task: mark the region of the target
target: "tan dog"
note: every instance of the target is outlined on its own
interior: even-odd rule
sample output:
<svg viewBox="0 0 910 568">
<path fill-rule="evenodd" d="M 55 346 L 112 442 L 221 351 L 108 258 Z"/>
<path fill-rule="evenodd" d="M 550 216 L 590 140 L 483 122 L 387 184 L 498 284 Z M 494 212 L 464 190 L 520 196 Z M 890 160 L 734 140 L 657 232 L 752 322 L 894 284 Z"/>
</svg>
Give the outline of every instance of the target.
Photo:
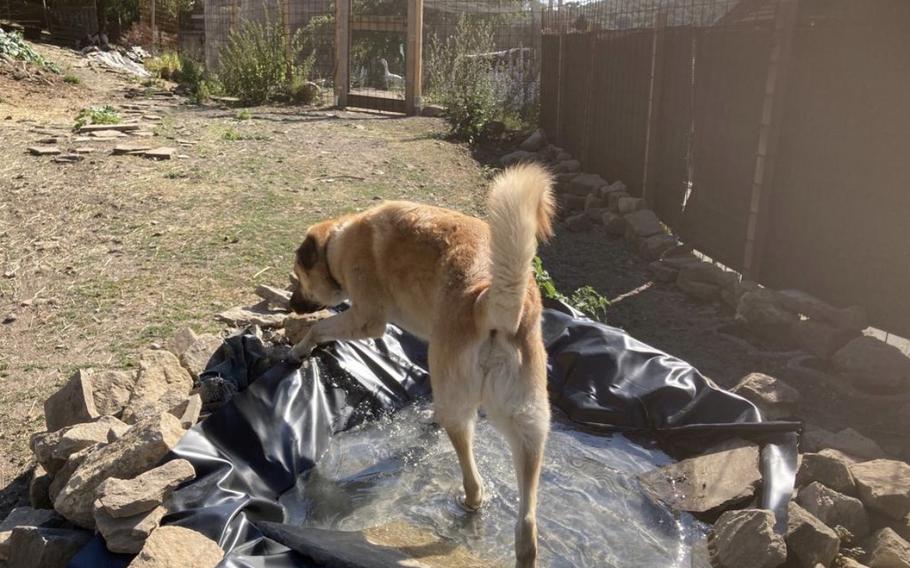
<svg viewBox="0 0 910 568">
<path fill-rule="evenodd" d="M 484 489 L 473 458 L 473 434 L 478 408 L 482 406 L 491 422 L 509 440 L 520 492 L 520 510 L 516 530 L 516 566 L 535 567 L 537 558 L 536 502 L 538 484 L 550 416 L 546 385 L 546 354 L 541 335 L 541 297 L 533 279 L 532 264 L 539 239 L 550 237 L 553 208 L 551 176 L 539 166 L 525 165 L 507 170 L 493 182 L 488 199 L 489 219 L 488 223 L 450 210 L 408 202 L 388 202 L 364 212 L 322 222 L 310 227 L 296 257 L 294 269 L 300 283 L 291 300 L 293 310 L 304 313 L 350 300 L 351 309 L 316 323 L 292 351 L 295 358 L 305 357 L 316 345 L 340 339 L 348 340 L 381 337 L 389 321 L 428 341 L 430 374 L 437 422 L 444 427 L 456 451 L 463 472 L 464 506 L 472 511 L 483 505 Z"/>
</svg>

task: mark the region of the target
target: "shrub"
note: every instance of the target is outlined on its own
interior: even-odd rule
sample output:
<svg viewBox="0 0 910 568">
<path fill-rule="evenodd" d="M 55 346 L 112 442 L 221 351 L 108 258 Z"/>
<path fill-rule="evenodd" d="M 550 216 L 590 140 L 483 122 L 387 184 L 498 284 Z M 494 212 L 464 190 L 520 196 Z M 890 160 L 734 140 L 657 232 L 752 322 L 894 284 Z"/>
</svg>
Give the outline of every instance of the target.
<svg viewBox="0 0 910 568">
<path fill-rule="evenodd" d="M 75 120 L 74 128 L 77 129 L 89 124 L 117 124 L 121 122 L 121 118 L 114 108 L 108 105 L 103 106 L 95 106 L 82 109 L 78 114 Z"/>
<path fill-rule="evenodd" d="M 592 286 L 584 286 L 577 289 L 568 297 L 561 293 L 557 288 L 552 278 L 544 268 L 541 259 L 535 255 L 533 263 L 534 276 L 542 296 L 564 302 L 588 316 L 597 321 L 606 322 L 607 310 L 610 304 L 608 300 L 601 295 Z"/>
<path fill-rule="evenodd" d="M 157 77 L 162 79 L 175 81 L 179 80 L 182 61 L 180 56 L 174 52 L 166 52 L 159 56 L 146 60 L 144 63 L 147 69 Z"/>
<path fill-rule="evenodd" d="M 60 72 L 59 67 L 55 64 L 46 60 L 37 52 L 32 47 L 22 36 L 20 32 L 6 32 L 0 28 L 0 54 L 5 55 L 10 58 L 27 62 L 50 70 L 56 73 Z"/>
</svg>

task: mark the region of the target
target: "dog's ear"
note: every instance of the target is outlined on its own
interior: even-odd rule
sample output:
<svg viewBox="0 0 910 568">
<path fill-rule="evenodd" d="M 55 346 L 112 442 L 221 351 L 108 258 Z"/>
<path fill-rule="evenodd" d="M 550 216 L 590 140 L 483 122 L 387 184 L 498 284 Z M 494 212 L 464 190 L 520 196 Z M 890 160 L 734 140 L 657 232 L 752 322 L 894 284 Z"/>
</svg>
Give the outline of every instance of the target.
<svg viewBox="0 0 910 568">
<path fill-rule="evenodd" d="M 316 263 L 318 259 L 318 253 L 316 239 L 311 235 L 309 235 L 296 251 L 297 261 L 300 266 L 305 270 L 310 270 Z"/>
</svg>

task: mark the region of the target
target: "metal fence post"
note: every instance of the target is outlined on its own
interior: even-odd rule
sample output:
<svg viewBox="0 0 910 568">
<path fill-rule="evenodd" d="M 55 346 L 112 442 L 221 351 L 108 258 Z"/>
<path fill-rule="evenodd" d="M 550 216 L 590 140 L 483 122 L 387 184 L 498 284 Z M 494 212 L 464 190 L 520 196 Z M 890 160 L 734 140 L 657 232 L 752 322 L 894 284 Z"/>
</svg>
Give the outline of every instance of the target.
<svg viewBox="0 0 910 568">
<path fill-rule="evenodd" d="M 405 106 L 407 114 L 412 115 L 420 112 L 422 92 L 422 55 L 423 33 L 423 0 L 408 0 L 408 26 L 405 83 Z"/>
<path fill-rule="evenodd" d="M 647 121 L 644 152 L 641 197 L 647 200 L 649 198 L 651 181 L 650 171 L 656 150 L 657 140 L 656 131 L 660 122 L 660 103 L 662 95 L 663 71 L 664 64 L 663 59 L 665 35 L 668 18 L 667 7 L 663 7 L 655 14 L 654 31 L 652 50 Z"/>
<path fill-rule="evenodd" d="M 787 73 L 799 9 L 799 0 L 779 0 L 775 19 L 756 155 L 743 259 L 743 277 L 758 281 L 768 227 L 768 205 L 772 186 L 786 91 Z"/>
</svg>

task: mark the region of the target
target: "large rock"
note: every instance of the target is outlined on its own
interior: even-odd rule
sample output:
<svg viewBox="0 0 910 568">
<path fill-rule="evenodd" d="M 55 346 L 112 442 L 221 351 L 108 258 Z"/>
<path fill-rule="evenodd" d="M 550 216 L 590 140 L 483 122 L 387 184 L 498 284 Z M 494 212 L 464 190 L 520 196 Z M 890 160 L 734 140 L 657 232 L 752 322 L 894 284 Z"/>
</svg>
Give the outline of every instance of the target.
<svg viewBox="0 0 910 568">
<path fill-rule="evenodd" d="M 48 489 L 49 499 L 54 502 L 74 473 L 87 457 L 91 453 L 105 445 L 103 444 L 96 444 L 71 455 L 64 465 L 53 477 Z"/>
<path fill-rule="evenodd" d="M 92 537 L 91 533 L 83 531 L 38 527 L 20 527 L 13 529 L 9 542 L 10 554 L 7 568 L 65 568 L 74 555 L 79 552 Z"/>
<path fill-rule="evenodd" d="M 607 234 L 613 236 L 624 236 L 626 229 L 626 223 L 622 216 L 619 215 L 610 211 L 605 211 L 601 217 L 601 221 Z"/>
<path fill-rule="evenodd" d="M 835 528 L 839 526 L 847 530 L 856 540 L 868 534 L 870 527 L 868 516 L 860 500 L 835 491 L 817 482 L 813 482 L 800 490 L 796 499 L 799 505 L 830 527 Z"/>
<path fill-rule="evenodd" d="M 535 153 L 523 150 L 516 150 L 505 155 L 500 158 L 500 163 L 503 167 L 507 167 L 521 163 L 539 161 L 539 156 Z"/>
<path fill-rule="evenodd" d="M 576 232 L 583 232 L 591 230 L 595 226 L 595 222 L 585 213 L 578 213 L 580 214 L 573 215 L 565 219 L 564 224 L 569 231 Z"/>
<path fill-rule="evenodd" d="M 664 253 L 672 249 L 678 245 L 677 237 L 667 234 L 656 234 L 641 240 L 639 243 L 639 254 L 644 260 L 653 261 L 659 259 Z"/>
<path fill-rule="evenodd" d="M 568 191 L 576 195 L 585 196 L 593 192 L 600 192 L 601 188 L 608 185 L 602 177 L 596 174 L 583 173 L 578 175 L 573 178 L 569 186 Z"/>
<path fill-rule="evenodd" d="M 897 348 L 884 342 L 869 336 L 860 336 L 853 340 L 834 354 L 832 361 L 837 371 L 853 380 L 857 387 L 873 392 L 886 393 L 897 392 L 907 388 L 910 375 L 910 359 Z"/>
<path fill-rule="evenodd" d="M 842 555 L 838 555 L 835 560 L 833 566 L 835 568 L 869 568 L 866 565 L 861 563 L 855 559 L 848 556 Z"/>
<path fill-rule="evenodd" d="M 117 440 L 89 454 L 74 472 L 55 500 L 55 509 L 73 523 L 88 528 L 94 528 L 92 509 L 96 488 L 106 479 L 112 477 L 127 479 L 135 477 L 156 465 L 176 444 L 185 432 L 178 419 L 168 412 L 144 418 Z"/>
<path fill-rule="evenodd" d="M 882 528 L 872 537 L 868 546 L 869 556 L 867 563 L 870 568 L 910 568 L 910 544 L 889 528 Z"/>
<path fill-rule="evenodd" d="M 800 463 L 796 478 L 796 486 L 802 487 L 816 481 L 836 491 L 849 495 L 855 495 L 855 485 L 853 477 L 849 470 L 852 460 L 837 450 L 825 449 L 817 453 L 806 453 L 801 456 Z"/>
<path fill-rule="evenodd" d="M 273 307 L 285 310 L 290 310 L 290 301 L 291 293 L 286 290 L 284 290 L 263 284 L 261 284 L 256 287 L 255 292 L 259 297 L 266 301 Z"/>
<path fill-rule="evenodd" d="M 677 274 L 676 285 L 681 290 L 691 297 L 704 302 L 711 302 L 717 300 L 720 294 L 720 289 L 716 286 L 712 284 L 688 280 L 680 277 L 680 274 Z"/>
<path fill-rule="evenodd" d="M 199 393 L 194 393 L 182 403 L 171 409 L 169 412 L 178 418 L 183 428 L 188 429 L 197 423 L 199 419 L 203 405 L 202 399 Z"/>
<path fill-rule="evenodd" d="M 103 416 L 93 422 L 76 425 L 65 430 L 53 450 L 53 458 L 66 460 L 71 455 L 85 448 L 98 444 L 105 444 L 121 436 L 129 429 L 128 425 L 112 416 Z"/>
<path fill-rule="evenodd" d="M 93 389 L 93 396 L 97 412 L 102 415 L 119 415 L 128 403 L 138 375 L 133 371 L 111 370 L 88 370 L 91 374 L 91 378 Z"/>
<path fill-rule="evenodd" d="M 35 509 L 31 507 L 17 507 L 12 510 L 0 524 L 0 561 L 4 561 L 9 559 L 10 551 L 10 542 L 13 529 L 17 527 L 38 527 L 48 525 L 58 524 L 62 519 L 53 510 L 43 509 Z"/>
<path fill-rule="evenodd" d="M 202 334 L 187 348 L 184 351 L 179 358 L 181 364 L 190 374 L 196 380 L 205 370 L 209 366 L 210 362 L 220 360 L 220 356 L 219 352 L 223 344 L 223 340 L 218 336 L 211 334 Z"/>
<path fill-rule="evenodd" d="M 808 319 L 796 321 L 790 330 L 796 342 L 802 349 L 815 356 L 826 360 L 856 336 L 857 332 L 847 329 L 841 329 L 819 321 Z"/>
<path fill-rule="evenodd" d="M 165 345 L 166 349 L 179 358 L 196 340 L 198 336 L 190 327 L 184 327 L 177 332 Z"/>
<path fill-rule="evenodd" d="M 664 228 L 657 216 L 652 210 L 646 209 L 642 209 L 624 215 L 627 227 L 626 237 L 632 240 L 636 240 L 645 238 L 653 235 L 665 233 Z"/>
<path fill-rule="evenodd" d="M 128 406 L 123 412 L 123 421 L 132 424 L 144 417 L 156 415 L 177 405 L 187 397 L 193 386 L 193 380 L 189 373 L 182 367 L 177 357 L 167 351 L 146 351 L 141 354 L 139 362 L 139 373 L 135 387 Z"/>
<path fill-rule="evenodd" d="M 683 460 L 640 475 L 640 480 L 644 489 L 656 498 L 676 510 L 691 512 L 701 518 L 711 520 L 719 513 L 733 506 L 747 502 L 751 499 L 761 478 L 759 467 L 759 452 L 757 446 L 750 444 Z"/>
<path fill-rule="evenodd" d="M 530 152 L 537 152 L 543 149 L 547 144 L 547 140 L 545 135 L 542 130 L 536 130 L 521 143 L 519 147 L 522 150 Z"/>
<path fill-rule="evenodd" d="M 163 526 L 154 531 L 148 539 L 140 552 L 130 564 L 128 568 L 215 568 L 221 561 L 223 557 L 223 552 L 217 544 L 200 533 L 186 528 L 174 526 Z"/>
<path fill-rule="evenodd" d="M 895 520 L 900 520 L 906 517 L 910 511 L 910 465 L 903 462 L 884 459 L 879 459 L 862 463 L 853 464 L 850 469 L 857 486 L 859 497 L 868 508 Z"/>
<path fill-rule="evenodd" d="M 93 420 L 99 416 L 93 396 L 93 388 L 90 374 L 84 371 L 79 370 L 69 378 L 62 388 L 48 398 L 44 404 L 46 428 L 49 433 L 65 427 Z"/>
<path fill-rule="evenodd" d="M 800 395 L 798 391 L 783 381 L 762 373 L 749 373 L 731 391 L 754 403 L 765 416 L 773 419 L 785 416 L 793 416 L 800 399 Z"/>
<path fill-rule="evenodd" d="M 191 463 L 183 459 L 175 459 L 128 480 L 113 478 L 106 479 L 97 488 L 96 493 L 97 499 L 95 507 L 113 518 L 127 517 L 147 512 L 162 504 L 172 491 L 181 484 L 195 477 L 195 472 Z"/>
<path fill-rule="evenodd" d="M 167 513 L 167 509 L 161 505 L 150 510 L 133 516 L 119 518 L 115 518 L 105 513 L 98 508 L 96 503 L 94 514 L 97 529 L 104 539 L 108 550 L 117 553 L 136 554 L 142 549 L 150 534 L 158 527 L 163 516 Z"/>
<path fill-rule="evenodd" d="M 807 427 L 801 439 L 801 446 L 807 451 L 817 451 L 828 448 L 834 449 L 859 460 L 868 460 L 886 457 L 886 453 L 877 443 L 851 428 L 846 428 L 835 433 L 816 427 Z"/>
<path fill-rule="evenodd" d="M 715 524 L 708 543 L 714 568 L 776 568 L 787 560 L 787 548 L 783 537 L 774 531 L 775 518 L 771 511 L 756 509 L 737 510 L 723 513 Z"/>
<path fill-rule="evenodd" d="M 49 488 L 54 478 L 42 467 L 38 465 L 33 469 L 29 484 L 29 502 L 31 506 L 36 509 L 53 509 L 53 503 L 49 496 Z"/>
<path fill-rule="evenodd" d="M 785 539 L 791 557 L 795 557 L 800 568 L 814 568 L 818 564 L 828 567 L 839 551 L 840 540 L 836 532 L 824 524 L 816 517 L 795 503 L 790 502 L 788 513 L 788 527 Z"/>
<path fill-rule="evenodd" d="M 273 329 L 283 327 L 285 319 L 288 315 L 286 311 L 273 309 L 268 306 L 268 302 L 263 302 L 249 307 L 238 306 L 220 313 L 215 317 L 220 321 L 236 327 L 240 327 L 248 325 L 257 325 L 264 329 Z"/>
<path fill-rule="evenodd" d="M 737 309 L 737 319 L 741 319 L 751 325 L 762 326 L 787 330 L 798 320 L 798 316 L 780 306 L 776 292 L 765 287 L 742 294 Z"/>
<path fill-rule="evenodd" d="M 778 293 L 782 305 L 787 309 L 796 313 L 804 315 L 811 319 L 824 321 L 839 329 L 848 331 L 861 332 L 868 324 L 866 313 L 860 306 L 854 306 L 843 309 L 836 308 L 805 292 L 797 290 L 783 290 Z"/>
<path fill-rule="evenodd" d="M 629 197 L 620 197 L 617 202 L 617 211 L 619 214 L 624 215 L 640 210 L 647 209 L 647 203 L 643 198 Z"/>
</svg>

